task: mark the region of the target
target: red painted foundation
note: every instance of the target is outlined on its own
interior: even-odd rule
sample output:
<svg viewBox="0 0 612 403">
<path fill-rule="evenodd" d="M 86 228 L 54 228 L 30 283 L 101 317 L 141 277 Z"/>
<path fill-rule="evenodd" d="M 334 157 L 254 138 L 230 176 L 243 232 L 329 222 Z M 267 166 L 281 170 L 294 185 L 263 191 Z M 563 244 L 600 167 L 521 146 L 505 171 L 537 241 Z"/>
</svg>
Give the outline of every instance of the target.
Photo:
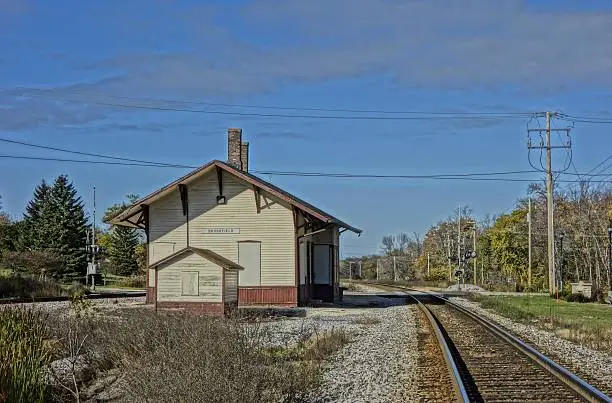
<svg viewBox="0 0 612 403">
<path fill-rule="evenodd" d="M 239 306 L 265 305 L 291 307 L 295 307 L 298 305 L 297 294 L 297 287 L 293 286 L 261 286 L 257 287 L 240 287 L 238 292 L 239 296 Z"/>
<path fill-rule="evenodd" d="M 161 301 L 157 303 L 157 310 L 182 310 L 191 313 L 224 316 L 228 315 L 233 310 L 236 308 L 236 303 L 216 303 L 194 302 L 183 302 Z"/>
<path fill-rule="evenodd" d="M 145 303 L 148 304 L 153 304 L 155 301 L 155 287 L 146 287 L 146 292 Z"/>
</svg>

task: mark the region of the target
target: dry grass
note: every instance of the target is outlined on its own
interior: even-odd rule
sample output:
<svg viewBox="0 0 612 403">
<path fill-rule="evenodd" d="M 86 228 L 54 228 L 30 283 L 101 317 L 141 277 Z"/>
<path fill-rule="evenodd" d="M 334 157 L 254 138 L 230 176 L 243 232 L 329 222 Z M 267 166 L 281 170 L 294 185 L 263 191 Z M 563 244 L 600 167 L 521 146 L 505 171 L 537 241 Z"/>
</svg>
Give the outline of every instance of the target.
<svg viewBox="0 0 612 403">
<path fill-rule="evenodd" d="M 268 328 L 264 324 L 175 313 L 157 313 L 145 308 L 120 309 L 104 312 L 86 307 L 77 297 L 71 304 L 72 315 L 19 314 L 15 309 L 7 308 L 0 314 L 12 318 L 13 327 L 3 325 L 0 331 L 0 346 L 5 352 L 7 340 L 14 344 L 9 360 L 0 360 L 0 401 L 5 401 L 7 396 L 26 396 L 12 401 L 80 401 L 94 398 L 93 385 L 110 378 L 109 374 L 119 377 L 117 381 L 104 387 L 106 391 L 120 397 L 121 401 L 147 402 L 168 401 L 243 402 L 280 402 L 303 401 L 319 383 L 321 362 L 350 341 L 347 332 L 338 329 L 306 336 L 296 345 L 273 349 L 266 344 L 269 339 Z M 25 368 L 18 383 L 9 374 L 16 371 L 10 368 Z M 27 333 L 28 337 L 16 337 L 13 329 L 38 329 Z M 19 395 L 6 385 L 19 385 Z"/>
<path fill-rule="evenodd" d="M 314 336 L 297 346 L 273 349 L 265 346 L 267 328 L 232 320 L 227 320 L 176 313 L 155 313 L 147 309 L 120 310 L 114 317 L 89 315 L 58 319 L 52 326 L 54 339 L 61 341 L 61 356 L 72 356 L 67 341 L 72 337 L 74 345 L 82 342 L 81 355 L 85 356 L 90 370 L 78 384 L 78 389 L 83 392 L 93 379 L 108 371 L 119 368 L 123 376 L 123 399 L 127 401 L 146 401 L 269 402 L 300 401 L 315 387 L 319 379 L 319 363 L 349 341 L 346 333 L 338 330 Z M 58 391 L 58 398 L 70 398 L 70 393 Z"/>
</svg>

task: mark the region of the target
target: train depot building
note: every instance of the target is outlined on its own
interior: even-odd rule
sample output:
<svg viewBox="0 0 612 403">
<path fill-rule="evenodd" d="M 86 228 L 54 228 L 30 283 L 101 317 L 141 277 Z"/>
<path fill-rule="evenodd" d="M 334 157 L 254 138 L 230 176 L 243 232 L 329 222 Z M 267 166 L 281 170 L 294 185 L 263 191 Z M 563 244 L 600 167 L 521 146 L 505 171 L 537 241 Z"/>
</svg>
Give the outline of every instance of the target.
<svg viewBox="0 0 612 403">
<path fill-rule="evenodd" d="M 313 300 L 333 302 L 340 294 L 338 278 L 340 235 L 347 230 L 359 235 L 360 230 L 248 172 L 249 144 L 242 141 L 242 129 L 228 129 L 228 162 L 214 160 L 138 201 L 111 220 L 111 224 L 145 229 L 147 247 L 147 302 L 161 308 L 180 308 L 192 310 L 222 312 L 236 303 L 234 298 L 236 287 L 238 306 L 264 305 L 293 307 L 306 304 Z M 237 276 L 237 284 L 232 282 Z"/>
</svg>

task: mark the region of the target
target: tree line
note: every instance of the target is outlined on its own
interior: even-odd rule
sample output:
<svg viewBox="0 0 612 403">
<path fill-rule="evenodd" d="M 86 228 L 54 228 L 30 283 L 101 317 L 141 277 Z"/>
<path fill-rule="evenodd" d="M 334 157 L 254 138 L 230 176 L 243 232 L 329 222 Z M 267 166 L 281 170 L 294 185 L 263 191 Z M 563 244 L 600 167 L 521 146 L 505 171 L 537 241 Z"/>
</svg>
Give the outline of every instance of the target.
<svg viewBox="0 0 612 403">
<path fill-rule="evenodd" d="M 49 277 L 64 282 L 79 281 L 85 278 L 89 258 L 85 248 L 87 241 L 87 232 L 91 228 L 90 217 L 86 214 L 84 204 L 74 185 L 66 175 L 60 175 L 50 183 L 44 180 L 34 188 L 32 198 L 25 207 L 22 217 L 13 220 L 0 206 L 0 268 L 9 269 L 11 272 Z M 140 229 L 107 226 L 96 230 L 97 243 L 102 247 L 101 259 L 103 271 L 120 275 L 135 275 L 144 269 L 145 261 L 144 256 L 145 250 Z M 131 194 L 124 203 L 114 205 L 107 209 L 104 215 L 105 220 L 119 213 L 138 197 Z"/>
<path fill-rule="evenodd" d="M 462 253 L 476 245 L 476 271 L 471 261 L 465 272 L 466 282 L 490 286 L 501 285 L 511 286 L 518 290 L 544 291 L 548 289 L 547 226 L 546 188 L 538 184 L 531 184 L 529 188 L 531 203 L 532 263 L 529 277 L 529 259 L 528 224 L 529 197 L 518 199 L 512 210 L 498 215 L 476 218 L 469 207 L 465 206 L 430 227 L 422 238 L 417 234 L 410 235 L 403 233 L 383 237 L 380 248 L 381 254 L 349 258 L 345 262 L 361 260 L 362 277 L 374 279 L 380 271 L 381 257 L 401 256 L 408 260 L 400 274 L 400 279 L 421 280 L 439 280 L 456 281 L 454 274 L 457 267 L 458 244 Z M 567 291 L 572 282 L 584 281 L 592 283 L 596 294 L 601 295 L 606 289 L 610 291 L 611 275 L 608 269 L 608 229 L 612 224 L 612 190 L 610 186 L 594 186 L 586 181 L 573 186 L 557 189 L 554 195 L 555 251 L 555 267 L 559 268 L 561 281 Z"/>
</svg>

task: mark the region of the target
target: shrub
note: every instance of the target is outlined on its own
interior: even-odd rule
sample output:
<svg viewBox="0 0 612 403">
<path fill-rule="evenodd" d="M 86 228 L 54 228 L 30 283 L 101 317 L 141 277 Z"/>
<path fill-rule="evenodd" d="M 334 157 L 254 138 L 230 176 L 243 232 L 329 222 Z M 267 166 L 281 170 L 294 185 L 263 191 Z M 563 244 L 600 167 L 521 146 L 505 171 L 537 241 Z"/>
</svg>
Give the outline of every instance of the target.
<svg viewBox="0 0 612 403">
<path fill-rule="evenodd" d="M 0 350 L 2 354 L 0 361 L 0 401 L 15 402 L 43 402 L 47 393 L 43 368 L 50 362 L 51 354 L 45 343 L 45 329 L 44 324 L 45 318 L 38 312 L 21 308 L 0 309 Z"/>
<path fill-rule="evenodd" d="M 54 276 L 62 269 L 65 264 L 64 260 L 59 256 L 53 253 L 45 251 L 25 251 L 23 252 L 7 252 L 3 258 L 3 265 L 7 268 L 19 273 L 25 273 L 35 275 L 43 275 L 47 274 Z"/>
<path fill-rule="evenodd" d="M 447 280 L 449 271 L 448 267 L 435 267 L 430 269 L 430 273 L 429 275 L 425 275 L 424 278 L 427 281 L 440 281 Z"/>
<path fill-rule="evenodd" d="M 14 273 L 6 277 L 0 277 L 0 298 L 27 298 L 46 297 L 68 295 L 68 293 L 60 284 L 53 280 L 48 278 L 39 278 L 29 275 Z"/>
<path fill-rule="evenodd" d="M 131 276 L 124 278 L 121 279 L 114 284 L 119 287 L 132 288 L 144 288 L 146 280 L 145 276 L 139 275 L 135 275 L 137 276 Z"/>
</svg>

